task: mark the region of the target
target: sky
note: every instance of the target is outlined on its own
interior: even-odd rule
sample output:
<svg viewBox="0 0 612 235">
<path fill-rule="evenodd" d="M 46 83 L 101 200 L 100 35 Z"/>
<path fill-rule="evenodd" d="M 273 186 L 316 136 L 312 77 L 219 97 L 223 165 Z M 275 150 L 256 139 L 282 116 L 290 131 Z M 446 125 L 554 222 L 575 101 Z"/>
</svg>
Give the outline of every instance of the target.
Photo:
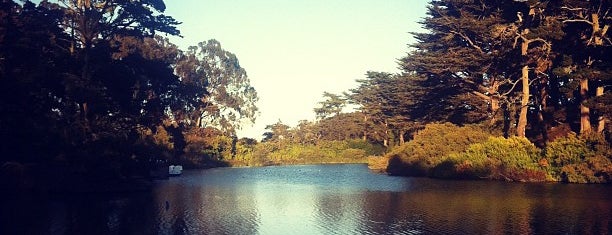
<svg viewBox="0 0 612 235">
<path fill-rule="evenodd" d="M 323 98 L 321 94 L 325 91 L 339 94 L 357 86 L 355 80 L 365 78 L 366 71 L 377 71 L 394 73 L 399 72 L 397 60 L 405 55 L 409 49 L 408 45 L 415 42 L 409 32 L 423 31 L 418 23 L 425 15 L 426 0 L 166 0 L 166 13 L 183 23 L 179 26 L 182 38 L 172 37 L 171 41 L 183 49 L 209 39 L 217 39 L 225 50 L 235 54 L 246 71 L 253 87 L 257 90 L 259 98 L 257 105 L 260 111 L 254 125 L 246 124 L 238 133 L 238 137 L 248 137 L 260 140 L 265 130 L 265 126 L 281 121 L 290 126 L 294 126 L 301 120 L 314 120 L 315 116 L 313 110 Z"/>
</svg>

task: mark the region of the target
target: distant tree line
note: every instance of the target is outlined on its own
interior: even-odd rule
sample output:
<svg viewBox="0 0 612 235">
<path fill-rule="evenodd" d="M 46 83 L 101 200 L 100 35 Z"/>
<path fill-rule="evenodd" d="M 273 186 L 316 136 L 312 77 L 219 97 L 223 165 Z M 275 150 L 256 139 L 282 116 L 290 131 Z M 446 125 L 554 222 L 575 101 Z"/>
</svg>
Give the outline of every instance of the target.
<svg viewBox="0 0 612 235">
<path fill-rule="evenodd" d="M 254 121 L 258 111 L 256 106 L 257 94 L 235 55 L 222 49 L 218 41 L 209 40 L 183 51 L 162 35 L 181 36 L 177 27 L 180 23 L 170 16 L 164 15 L 165 5 L 163 1 L 68 0 L 42 1 L 38 4 L 27 1 L 0 0 L 0 138 L 2 142 L 0 149 L 0 162 L 3 174 L 28 175 L 27 171 L 46 172 L 59 177 L 107 180 L 137 175 L 146 177 L 150 164 L 157 162 L 180 163 L 187 155 L 202 154 L 202 149 L 189 146 L 201 145 L 207 135 L 221 135 L 235 138 L 235 133 L 245 121 Z"/>
</svg>

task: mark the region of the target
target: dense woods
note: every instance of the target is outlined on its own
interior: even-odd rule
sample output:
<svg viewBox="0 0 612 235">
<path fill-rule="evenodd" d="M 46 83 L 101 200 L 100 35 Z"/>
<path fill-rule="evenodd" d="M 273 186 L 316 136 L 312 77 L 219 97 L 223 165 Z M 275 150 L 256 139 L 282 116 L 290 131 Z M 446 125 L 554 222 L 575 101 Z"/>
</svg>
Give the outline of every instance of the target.
<svg viewBox="0 0 612 235">
<path fill-rule="evenodd" d="M 522 181 L 611 182 L 612 169 L 610 145 L 610 108 L 612 95 L 609 91 L 611 75 L 610 56 L 612 46 L 608 30 L 611 21 L 609 1 L 444 1 L 430 1 L 427 16 L 421 23 L 426 32 L 413 34 L 418 42 L 412 45 L 412 49 L 399 63 L 403 71 L 392 80 L 394 87 L 410 87 L 401 100 L 407 109 L 401 116 L 410 122 L 413 132 L 390 124 L 395 120 L 393 112 L 367 108 L 365 112 L 381 115 L 387 128 L 401 139 L 412 138 L 411 142 L 393 149 L 387 155 L 390 173 L 406 175 L 418 174 L 439 177 L 489 178 Z M 371 83 L 381 78 L 369 76 Z M 393 96 L 387 96 L 386 102 L 394 101 Z M 486 139 L 481 133 L 489 133 Z"/>
<path fill-rule="evenodd" d="M 163 14 L 165 7 L 163 1 L 136 1 L 74 0 L 42 1 L 38 4 L 27 1 L 2 0 L 0 10 L 0 113 L 0 138 L 3 142 L 0 148 L 0 162 L 2 166 L 2 187 L 48 188 L 57 190 L 117 185 L 130 185 L 134 179 L 148 178 L 150 170 L 164 165 L 181 163 L 196 154 L 201 158 L 202 152 L 213 137 L 222 136 L 234 138 L 236 130 L 244 123 L 255 121 L 257 94 L 235 55 L 222 49 L 218 41 L 208 40 L 183 52 L 163 35 L 181 35 L 176 26 L 181 22 Z"/>
<path fill-rule="evenodd" d="M 60 0 L 39 2 L 0 0 L 0 122 L 2 186 L 34 188 L 41 185 L 56 188 L 148 178 L 150 170 L 165 164 L 180 164 L 189 167 L 354 162 L 371 162 L 391 174 L 445 178 L 496 179 L 515 181 L 556 181 L 590 183 L 612 182 L 611 116 L 612 106 L 610 54 L 612 47 L 609 30 L 612 19 L 610 1 L 485 0 L 479 1 L 435 0 L 429 2 L 427 16 L 420 22 L 425 31 L 413 34 L 416 41 L 398 62 L 401 73 L 368 71 L 355 87 L 341 94 L 324 93 L 318 107 L 313 110 L 317 120 L 303 120 L 294 128 L 280 122 L 269 125 L 262 141 L 236 137 L 236 131 L 257 117 L 257 94 L 235 55 L 224 50 L 218 41 L 210 39 L 182 51 L 164 36 L 181 34 L 177 28 L 180 22 L 165 14 L 163 1 Z"/>
</svg>

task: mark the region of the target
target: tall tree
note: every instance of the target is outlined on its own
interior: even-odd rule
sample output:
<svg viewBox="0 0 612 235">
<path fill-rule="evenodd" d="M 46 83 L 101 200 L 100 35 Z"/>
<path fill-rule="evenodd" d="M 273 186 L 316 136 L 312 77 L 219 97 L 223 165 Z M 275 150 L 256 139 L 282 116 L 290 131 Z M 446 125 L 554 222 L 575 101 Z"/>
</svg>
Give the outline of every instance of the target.
<svg viewBox="0 0 612 235">
<path fill-rule="evenodd" d="M 495 34 L 502 34 L 503 29 L 502 24 L 508 20 L 502 10 L 508 1 L 481 1 L 437 0 L 430 2 L 426 18 L 420 23 L 429 31 L 422 33 L 413 33 L 418 42 L 410 46 L 416 49 L 400 60 L 400 65 L 407 74 L 416 73 L 420 76 L 419 87 L 426 90 L 423 99 L 429 99 L 428 103 L 436 103 L 436 107 L 426 112 L 431 116 L 438 111 L 444 110 L 443 115 L 438 115 L 437 120 L 462 119 L 454 122 L 478 122 L 489 117 L 492 122 L 496 121 L 502 97 L 500 87 L 507 83 L 507 75 L 501 68 L 507 66 L 502 59 L 508 51 L 504 49 L 504 40 L 494 37 Z"/>
<path fill-rule="evenodd" d="M 66 67 L 74 62 L 63 50 L 68 47 L 68 37 L 58 25 L 61 20 L 62 12 L 57 10 L 27 2 L 21 5 L 9 0 L 2 0 L 0 4 L 0 110 L 3 114 L 0 120 L 0 137 L 3 141 L 0 151 L 0 160 L 37 161 L 48 160 L 56 156 L 64 145 L 64 137 L 69 137 L 61 131 L 65 129 L 68 118 L 64 112 L 66 106 L 64 102 L 65 93 L 62 85 L 63 74 L 69 72 Z"/>
<path fill-rule="evenodd" d="M 610 79 L 610 68 L 609 55 L 611 51 L 612 42 L 608 31 L 611 23 L 610 12 L 612 6 L 609 1 L 586 1 L 566 0 L 559 4 L 560 11 L 559 18 L 564 24 L 564 31 L 568 32 L 568 36 L 564 41 L 565 47 L 563 53 L 567 55 L 571 58 L 572 63 L 564 65 L 563 75 L 579 82 L 580 106 L 580 133 L 586 133 L 591 131 L 591 111 L 588 102 L 593 95 L 597 97 L 603 97 L 605 90 L 605 84 L 609 83 Z M 605 112 L 600 111 L 597 119 L 597 132 L 603 132 L 605 125 Z M 595 83 L 595 92 L 589 91 L 590 82 Z M 600 102 L 601 106 L 606 106 Z"/>
<path fill-rule="evenodd" d="M 90 129 L 90 119 L 104 115 L 107 110 L 99 106 L 104 106 L 101 102 L 104 96 L 105 86 L 99 83 L 105 79 L 104 67 L 97 60 L 107 60 L 112 55 L 108 49 L 111 41 L 120 42 L 117 37 L 131 36 L 140 38 L 153 36 L 157 32 L 165 33 L 173 35 L 180 35 L 176 27 L 179 23 L 174 18 L 164 15 L 165 7 L 163 0 L 146 0 L 140 1 L 118 0 L 59 0 L 57 4 L 48 4 L 46 0 L 41 3 L 64 11 L 62 26 L 71 37 L 70 53 L 77 59 L 78 63 L 74 66 L 72 76 L 74 93 L 73 98 L 78 104 L 81 121 L 86 129 Z"/>
<path fill-rule="evenodd" d="M 346 100 L 342 96 L 324 91 L 323 96 L 326 100 L 319 102 L 320 107 L 313 109 L 318 119 L 324 119 L 332 116 L 339 115 L 342 111 L 342 110 L 346 105 Z"/>
<path fill-rule="evenodd" d="M 525 2 L 525 6 L 521 8 L 517 11 L 517 18 L 515 32 L 515 41 L 513 47 L 515 48 L 519 47 L 518 43 L 520 42 L 520 53 L 522 62 L 521 67 L 521 81 L 522 93 L 521 97 L 519 119 L 517 125 L 517 135 L 521 137 L 525 137 L 527 124 L 527 115 L 530 103 L 530 89 L 531 83 L 539 79 L 546 80 L 548 76 L 547 72 L 551 65 L 551 60 L 552 40 L 560 38 L 562 34 L 559 23 L 552 17 L 547 16 L 544 9 L 547 7 L 548 2 L 533 1 Z M 530 82 L 530 73 L 534 75 Z"/>
<path fill-rule="evenodd" d="M 250 85 L 250 81 L 247 76 L 245 69 L 241 67 L 237 58 L 235 55 L 223 49 L 218 41 L 214 40 L 200 43 L 196 46 L 191 47 L 181 55 L 176 66 L 176 71 L 183 81 L 189 81 L 198 85 L 200 89 L 205 90 L 207 94 L 196 98 L 201 100 L 204 105 L 193 110 L 192 118 L 196 127 L 202 127 L 210 125 L 221 129 L 227 133 L 231 134 L 241 127 L 245 120 L 253 123 L 258 113 L 258 109 L 256 105 L 258 98 L 256 90 Z"/>
<path fill-rule="evenodd" d="M 279 120 L 278 122 L 270 125 L 267 125 L 265 129 L 269 130 L 263 134 L 264 137 L 262 141 L 263 142 L 275 141 L 287 139 L 290 137 L 289 129 L 291 128 L 288 125 L 284 124 Z"/>
<path fill-rule="evenodd" d="M 370 71 L 366 73 L 366 79 L 356 80 L 359 84 L 358 88 L 351 89 L 347 95 L 350 103 L 358 106 L 358 108 L 363 116 L 363 133 L 362 137 L 365 142 L 369 138 L 376 141 L 382 141 L 387 145 L 388 138 L 385 133 L 389 132 L 384 126 L 383 106 L 384 98 L 382 95 L 384 89 L 382 85 L 388 80 L 391 75 L 387 73 L 372 72 Z"/>
<path fill-rule="evenodd" d="M 359 109 L 364 116 L 364 130 L 370 130 L 370 134 L 374 139 L 382 141 L 386 147 L 389 143 L 389 139 L 398 137 L 400 144 L 404 142 L 406 133 L 414 127 L 415 123 L 423 121 L 427 115 L 423 110 L 427 106 L 433 105 L 432 103 L 422 102 L 422 97 L 420 92 L 415 84 L 418 79 L 416 75 L 412 74 L 397 75 L 381 72 L 370 72 L 366 73 L 367 79 L 361 80 L 357 80 L 360 84 L 358 88 L 352 89 L 348 95 L 350 102 L 357 105 Z M 364 132 L 363 137 L 369 133 Z"/>
</svg>

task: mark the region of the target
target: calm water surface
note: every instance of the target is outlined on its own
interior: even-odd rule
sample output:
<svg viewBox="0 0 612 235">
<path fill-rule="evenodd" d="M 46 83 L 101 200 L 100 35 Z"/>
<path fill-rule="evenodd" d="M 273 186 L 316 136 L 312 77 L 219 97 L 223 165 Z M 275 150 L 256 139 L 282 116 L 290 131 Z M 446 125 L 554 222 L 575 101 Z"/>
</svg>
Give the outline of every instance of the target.
<svg viewBox="0 0 612 235">
<path fill-rule="evenodd" d="M 193 171 L 187 171 L 180 177 L 156 182 L 153 192 L 124 195 L 93 195 L 86 197 L 24 198 L 1 202 L 0 234 L 585 234 L 612 234 L 612 187 L 605 185 L 526 184 L 484 181 L 448 181 L 419 178 L 392 177 L 370 172 L 365 165 L 349 165 L 317 165 L 252 168 L 229 168 Z"/>
</svg>

